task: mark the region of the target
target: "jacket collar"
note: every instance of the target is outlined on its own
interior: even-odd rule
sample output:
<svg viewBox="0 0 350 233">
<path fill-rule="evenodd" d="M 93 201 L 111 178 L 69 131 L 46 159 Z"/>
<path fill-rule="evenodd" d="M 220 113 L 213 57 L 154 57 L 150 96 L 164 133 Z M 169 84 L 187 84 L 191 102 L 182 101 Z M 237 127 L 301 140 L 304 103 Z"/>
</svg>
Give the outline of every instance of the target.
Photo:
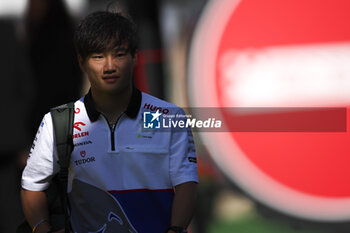
<svg viewBox="0 0 350 233">
<path fill-rule="evenodd" d="M 140 108 L 142 97 L 140 90 L 134 87 L 132 91 L 132 95 L 130 99 L 130 101 L 125 112 L 124 112 L 128 117 L 132 118 L 136 118 L 138 112 Z M 96 109 L 95 104 L 92 98 L 91 89 L 90 89 L 88 93 L 85 97 L 84 99 L 84 103 L 88 116 L 92 122 L 96 122 L 99 117 L 101 113 Z"/>
</svg>

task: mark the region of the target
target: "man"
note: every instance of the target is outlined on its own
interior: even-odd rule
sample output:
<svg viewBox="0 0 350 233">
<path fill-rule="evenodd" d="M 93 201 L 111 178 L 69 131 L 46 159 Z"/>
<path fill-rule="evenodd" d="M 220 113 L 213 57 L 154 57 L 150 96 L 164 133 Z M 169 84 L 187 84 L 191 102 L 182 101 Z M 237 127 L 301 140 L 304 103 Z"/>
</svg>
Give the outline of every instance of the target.
<svg viewBox="0 0 350 233">
<path fill-rule="evenodd" d="M 170 233 L 185 232 L 193 215 L 196 198 L 197 168 L 193 140 L 190 130 L 143 130 L 144 116 L 152 109 L 158 109 L 157 118 L 160 109 L 165 114 L 184 114 L 183 110 L 171 104 L 139 91 L 133 85 L 133 69 L 136 64 L 137 40 L 135 27 L 132 21 L 118 13 L 104 12 L 97 12 L 89 15 L 80 23 L 76 32 L 76 45 L 81 68 L 90 81 L 91 88 L 88 94 L 75 103 L 75 119 L 73 137 L 74 148 L 71 158 L 68 191 L 71 209 L 71 223 L 73 232 L 83 233 L 90 232 L 109 232 Z M 22 199 L 24 212 L 27 220 L 37 233 L 50 231 L 49 215 L 44 190 L 48 188 L 51 177 L 58 172 L 57 155 L 55 148 L 54 136 L 51 115 L 46 114 L 37 134 L 35 146 L 32 150 L 22 177 Z"/>
</svg>

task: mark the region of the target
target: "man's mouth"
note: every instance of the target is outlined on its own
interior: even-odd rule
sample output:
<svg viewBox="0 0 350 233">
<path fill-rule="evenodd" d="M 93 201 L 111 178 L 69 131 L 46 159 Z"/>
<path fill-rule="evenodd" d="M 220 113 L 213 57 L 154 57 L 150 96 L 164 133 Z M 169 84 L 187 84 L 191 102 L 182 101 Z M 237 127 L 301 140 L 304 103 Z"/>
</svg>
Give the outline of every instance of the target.
<svg viewBox="0 0 350 233">
<path fill-rule="evenodd" d="M 115 75 L 105 75 L 107 76 L 103 76 L 102 79 L 107 82 L 110 83 L 115 82 L 118 78 L 119 80 L 119 76 Z"/>
</svg>

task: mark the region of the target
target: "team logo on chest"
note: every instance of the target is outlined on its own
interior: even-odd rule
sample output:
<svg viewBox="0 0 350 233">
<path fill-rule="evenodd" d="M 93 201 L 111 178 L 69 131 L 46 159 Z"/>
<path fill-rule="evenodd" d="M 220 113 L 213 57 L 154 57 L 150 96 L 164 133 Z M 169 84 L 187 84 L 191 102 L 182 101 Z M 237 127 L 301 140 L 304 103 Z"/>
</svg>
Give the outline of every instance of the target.
<svg viewBox="0 0 350 233">
<path fill-rule="evenodd" d="M 95 162 L 96 160 L 94 156 L 92 156 L 85 158 L 87 154 L 88 153 L 84 150 L 82 150 L 81 152 L 80 150 L 80 155 L 82 158 L 83 159 L 78 159 L 74 161 L 74 162 L 76 166 L 83 165 L 88 163 Z"/>
<path fill-rule="evenodd" d="M 85 157 L 86 155 L 86 151 L 84 150 L 85 151 L 80 151 L 80 153 L 81 157 Z"/>
<path fill-rule="evenodd" d="M 85 131 L 81 132 L 83 127 L 87 125 L 83 122 L 75 122 L 73 128 L 79 131 L 80 131 L 80 132 L 73 134 L 73 139 L 77 138 L 86 137 L 84 136 L 89 136 L 89 132 L 87 131 Z"/>
</svg>

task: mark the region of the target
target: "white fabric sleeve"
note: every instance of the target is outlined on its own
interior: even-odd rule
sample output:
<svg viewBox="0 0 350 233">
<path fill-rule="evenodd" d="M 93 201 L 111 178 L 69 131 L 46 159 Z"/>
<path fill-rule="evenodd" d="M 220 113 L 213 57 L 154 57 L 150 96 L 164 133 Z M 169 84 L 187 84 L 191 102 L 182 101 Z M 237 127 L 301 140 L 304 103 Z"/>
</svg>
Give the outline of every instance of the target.
<svg viewBox="0 0 350 233">
<path fill-rule="evenodd" d="M 194 141 L 190 127 L 189 129 L 183 128 L 185 129 L 177 129 L 173 130 L 171 135 L 170 156 L 170 178 L 173 186 L 192 181 L 198 183 L 198 172 L 196 154 Z M 185 115 L 185 112 L 181 109 L 177 114 Z"/>
<path fill-rule="evenodd" d="M 48 188 L 52 177 L 58 172 L 59 168 L 57 154 L 55 145 L 54 141 L 53 130 L 52 118 L 50 112 L 44 116 L 36 135 L 28 158 L 27 163 L 22 175 L 22 188 L 27 190 L 34 191 L 42 191 Z"/>
</svg>

